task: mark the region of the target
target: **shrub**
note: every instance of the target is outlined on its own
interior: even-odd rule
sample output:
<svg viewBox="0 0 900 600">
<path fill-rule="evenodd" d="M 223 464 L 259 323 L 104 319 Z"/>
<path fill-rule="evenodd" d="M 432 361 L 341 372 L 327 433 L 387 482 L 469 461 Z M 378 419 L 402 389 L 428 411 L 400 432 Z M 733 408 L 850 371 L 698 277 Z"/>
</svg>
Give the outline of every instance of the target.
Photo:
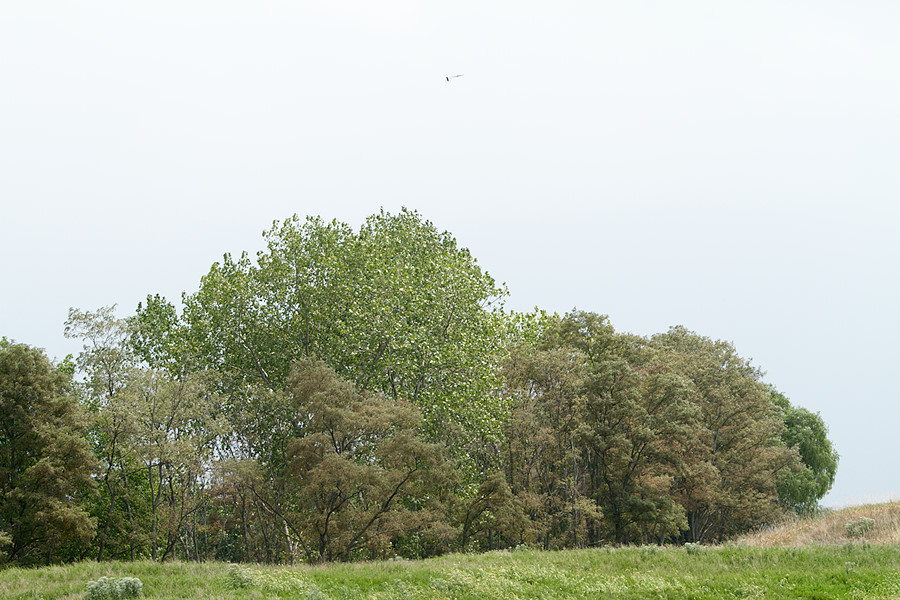
<svg viewBox="0 0 900 600">
<path fill-rule="evenodd" d="M 270 592 L 297 592 L 299 600 L 329 600 L 328 596 L 323 593 L 316 585 L 306 580 L 298 573 L 292 570 L 259 570 L 245 567 L 238 564 L 229 564 L 227 576 L 226 586 L 233 589 L 248 588 L 255 588 Z"/>
<path fill-rule="evenodd" d="M 704 552 L 708 549 L 699 543 L 691 543 L 689 542 L 683 545 L 688 555 L 696 555 Z"/>
<path fill-rule="evenodd" d="M 141 581 L 137 578 L 125 577 L 120 578 L 112 577 L 102 577 L 98 580 L 88 582 L 86 596 L 88 600 L 113 600 L 138 597 L 142 595 L 143 585 Z"/>
<path fill-rule="evenodd" d="M 0 562 L 5 558 L 6 554 L 2 549 L 2 547 L 11 544 L 12 540 L 11 536 L 3 531 L 0 531 Z"/>
<path fill-rule="evenodd" d="M 864 536 L 868 532 L 873 530 L 875 525 L 875 520 L 868 517 L 861 517 L 860 519 L 848 521 L 845 525 L 845 529 L 848 536 L 854 538 L 859 538 Z"/>
<path fill-rule="evenodd" d="M 228 577 L 227 586 L 234 589 L 247 588 L 254 586 L 256 582 L 256 577 L 253 572 L 237 564 L 229 564 L 228 569 Z"/>
</svg>

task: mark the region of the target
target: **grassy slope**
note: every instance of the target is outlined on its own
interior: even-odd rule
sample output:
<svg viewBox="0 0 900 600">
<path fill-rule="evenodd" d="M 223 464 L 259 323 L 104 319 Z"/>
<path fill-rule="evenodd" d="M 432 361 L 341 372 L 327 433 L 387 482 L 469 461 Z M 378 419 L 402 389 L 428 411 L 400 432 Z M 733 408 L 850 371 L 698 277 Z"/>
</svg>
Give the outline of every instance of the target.
<svg viewBox="0 0 900 600">
<path fill-rule="evenodd" d="M 145 597 L 169 600 L 179 598 L 304 598 L 308 600 L 339 599 L 453 599 L 598 598 L 639 599 L 653 598 L 712 600 L 739 598 L 794 599 L 900 599 L 900 504 L 859 507 L 834 512 L 821 519 L 801 521 L 742 539 L 739 543 L 718 548 L 659 548 L 655 547 L 548 552 L 531 551 L 497 552 L 480 555 L 454 555 L 423 561 L 397 561 L 290 568 L 255 566 L 231 567 L 222 563 L 85 563 L 36 569 L 8 569 L 0 572 L 0 598 L 14 600 L 45 598 L 84 599 L 86 582 L 104 576 L 133 576 L 143 580 Z M 867 543 L 846 538 L 845 523 L 865 516 L 876 520 L 876 526 L 867 536 Z M 249 587 L 233 588 L 233 583 L 243 580 Z"/>
<path fill-rule="evenodd" d="M 777 527 L 740 538 L 739 543 L 760 547 L 795 547 L 817 545 L 842 545 L 856 540 L 847 534 L 846 523 L 868 517 L 875 521 L 874 528 L 865 534 L 865 539 L 869 544 L 881 545 L 900 544 L 900 502 L 887 503 L 858 506 L 828 512 L 824 516 L 787 522 Z"/>
</svg>

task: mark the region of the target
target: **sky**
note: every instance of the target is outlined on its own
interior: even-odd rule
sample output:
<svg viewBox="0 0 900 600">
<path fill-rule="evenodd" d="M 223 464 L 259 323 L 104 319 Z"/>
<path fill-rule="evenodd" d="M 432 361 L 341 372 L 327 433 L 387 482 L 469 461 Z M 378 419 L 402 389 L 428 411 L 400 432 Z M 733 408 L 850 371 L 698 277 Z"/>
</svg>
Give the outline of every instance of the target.
<svg viewBox="0 0 900 600">
<path fill-rule="evenodd" d="M 427 2 L 414 0 L 218 0 L 134 2 L 5 0 L 0 12 L 0 335 L 46 349 L 52 359 L 79 352 L 79 344 L 62 336 L 69 307 L 91 310 L 116 303 L 123 317 L 150 293 L 178 301 L 225 254 L 262 249 L 262 230 L 296 213 L 359 225 L 371 214 L 408 207 L 455 236 L 510 293 L 507 308 L 565 313 L 574 308 L 608 314 L 616 329 L 648 336 L 679 324 L 711 338 L 728 340 L 794 403 L 822 415 L 841 458 L 836 483 L 823 503 L 834 507 L 900 497 L 899 437 L 900 283 L 900 4 L 893 0 L 685 1 Z"/>
</svg>

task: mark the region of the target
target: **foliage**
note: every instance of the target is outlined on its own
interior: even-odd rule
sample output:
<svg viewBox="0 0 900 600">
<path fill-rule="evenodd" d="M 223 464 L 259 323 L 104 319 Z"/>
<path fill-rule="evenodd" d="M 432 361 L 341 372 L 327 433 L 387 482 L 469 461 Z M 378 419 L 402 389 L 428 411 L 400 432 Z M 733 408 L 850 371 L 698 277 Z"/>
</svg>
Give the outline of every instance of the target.
<svg viewBox="0 0 900 600">
<path fill-rule="evenodd" d="M 577 404 L 583 385 L 583 366 L 580 355 L 563 348 L 540 348 L 533 343 L 523 343 L 514 348 L 504 369 L 509 392 L 516 400 L 506 431 L 506 476 L 510 487 L 528 517 L 527 527 L 518 535 L 521 541 L 544 548 L 555 548 L 587 541 L 587 517 L 592 520 L 599 518 L 599 510 L 593 505 L 578 506 L 584 483 L 579 477 L 580 448 L 575 447 L 574 434 L 578 420 Z"/>
<path fill-rule="evenodd" d="M 76 363 L 84 375 L 83 396 L 94 417 L 91 436 L 101 468 L 96 477 L 101 485 L 101 502 L 94 511 L 101 525 L 96 540 L 98 561 L 106 554 L 135 556 L 146 550 L 154 558 L 170 555 L 176 543 L 181 544 L 187 554 L 196 556 L 196 513 L 206 502 L 204 487 L 216 447 L 225 432 L 225 423 L 217 414 L 218 397 L 211 392 L 210 373 L 188 373 L 177 376 L 162 370 L 149 369 L 141 365 L 131 346 L 133 327 L 127 320 L 115 318 L 114 307 L 105 307 L 93 312 L 71 309 L 65 334 L 86 341 Z"/>
<path fill-rule="evenodd" d="M 86 584 L 87 591 L 86 596 L 87 600 L 114 600 L 122 598 L 134 598 L 142 595 L 143 585 L 140 579 L 129 577 L 102 577 L 96 581 L 91 581 Z"/>
<path fill-rule="evenodd" d="M 708 547 L 694 542 L 688 542 L 684 544 L 684 548 L 687 554 L 691 555 L 695 555 L 700 554 L 708 550 Z"/>
<path fill-rule="evenodd" d="M 256 569 L 234 564 L 228 565 L 226 587 L 233 589 L 258 588 L 269 593 L 288 592 L 303 600 L 329 600 L 317 586 L 304 577 L 302 573 L 296 570 L 281 570 L 277 571 Z"/>
<path fill-rule="evenodd" d="M 158 294 L 148 296 L 145 301 L 138 304 L 136 314 L 128 324 L 128 350 L 143 361 L 150 368 L 167 372 L 172 375 L 177 375 L 191 369 L 193 356 L 195 352 L 185 326 L 181 322 L 174 306 Z"/>
<path fill-rule="evenodd" d="M 72 395 L 71 376 L 55 368 L 41 350 L 3 340 L 0 344 L 0 531 L 5 531 L 5 560 L 25 565 L 69 559 L 70 545 L 80 545 L 90 540 L 97 524 L 78 503 L 92 492 L 93 457 L 85 437 L 86 419 Z"/>
<path fill-rule="evenodd" d="M 12 541 L 12 537 L 8 534 L 0 530 L 0 561 L 3 561 L 7 555 L 3 548 L 9 545 Z"/>
<path fill-rule="evenodd" d="M 457 514 L 455 520 L 459 522 L 459 549 L 470 550 L 485 546 L 489 549 L 511 545 L 511 541 L 516 539 L 515 532 L 522 529 L 525 519 L 521 506 L 514 497 L 502 473 L 496 473 L 486 478 L 471 495 L 462 492 L 454 498 Z M 482 535 L 485 543 L 479 545 L 475 540 Z M 495 545 L 495 533 L 499 539 Z M 503 544 L 504 537 L 508 543 Z"/>
<path fill-rule="evenodd" d="M 183 299 L 183 312 L 159 295 L 148 296 L 131 317 L 118 318 L 112 306 L 89 312 L 71 308 L 64 335 L 84 342 L 83 352 L 47 370 L 43 394 L 71 412 L 45 420 L 40 405 L 29 425 L 22 406 L 3 413 L 0 422 L 35 434 L 0 433 L 0 444 L 29 446 L 29 452 L 6 452 L 12 473 L 42 470 L 49 478 L 26 499 L 44 524 L 15 521 L 5 509 L 27 501 L 11 491 L 0 502 L 0 549 L 16 561 L 138 558 L 278 563 L 341 561 L 527 547 L 554 549 L 630 544 L 709 543 L 777 521 L 787 512 L 810 514 L 833 483 L 837 460 L 820 417 L 792 404 L 762 380 L 762 373 L 726 342 L 712 340 L 678 326 L 650 338 L 616 332 L 606 316 L 580 310 L 560 315 L 504 312 L 504 291 L 452 237 L 412 211 L 371 215 L 357 232 L 346 224 L 294 216 L 264 232 L 266 248 L 254 257 L 225 255 Z M 72 474 L 59 473 L 61 447 L 74 448 Z M 49 539 L 50 522 L 66 531 Z M 30 445 L 52 449 L 44 459 Z"/>
<path fill-rule="evenodd" d="M 604 542 L 635 543 L 720 539 L 776 518 L 780 512 L 777 484 L 801 469 L 800 455 L 780 435 L 786 431 L 781 411 L 771 401 L 758 371 L 738 356 L 731 345 L 678 328 L 649 339 L 615 332 L 605 316 L 578 311 L 544 320 L 542 333 L 514 347 L 504 368 L 508 393 L 516 401 L 506 432 L 506 476 L 529 520 L 518 537 L 525 542 L 568 547 Z"/>
<path fill-rule="evenodd" d="M 392 539 L 423 527 L 435 517 L 428 501 L 446 475 L 441 449 L 420 439 L 418 432 L 420 416 L 413 405 L 381 396 L 357 392 L 352 384 L 342 380 L 320 360 L 307 359 L 296 362 L 289 380 L 289 388 L 297 422 L 302 421 L 303 435 L 288 441 L 282 510 L 285 522 L 309 562 L 351 559 L 363 548 L 378 556 L 389 550 Z"/>
<path fill-rule="evenodd" d="M 787 508 L 800 515 L 815 513 L 818 508 L 818 501 L 830 490 L 835 478 L 839 458 L 827 436 L 827 429 L 820 415 L 792 405 L 786 396 L 771 388 L 770 393 L 772 402 L 781 409 L 785 426 L 782 435 L 783 445 L 797 450 L 801 461 L 798 469 L 789 471 L 782 475 L 778 482 L 779 499 Z"/>
<path fill-rule="evenodd" d="M 696 426 L 697 409 L 693 403 L 689 382 L 671 369 L 662 357 L 642 340 L 623 336 L 602 342 L 600 333 L 589 332 L 591 348 L 586 348 L 590 356 L 584 401 L 580 406 L 581 421 L 578 436 L 585 448 L 585 469 L 593 480 L 594 496 L 606 519 L 602 526 L 606 537 L 618 543 L 653 540 L 661 543 L 678 535 L 687 525 L 683 507 L 672 501 L 672 492 L 682 449 L 687 447 Z"/>
<path fill-rule="evenodd" d="M 694 390 L 693 399 L 700 414 L 694 443 L 686 447 L 685 460 L 681 463 L 675 498 L 686 510 L 688 522 L 686 541 L 720 540 L 762 523 L 775 521 L 779 515 L 777 484 L 780 475 L 798 468 L 799 458 L 795 451 L 785 447 L 781 439 L 784 424 L 777 409 L 770 400 L 768 389 L 761 381 L 762 373 L 739 355 L 729 342 L 711 340 L 681 327 L 673 327 L 666 333 L 653 336 L 651 341 L 655 347 L 667 352 L 675 369 L 690 381 Z"/>
<path fill-rule="evenodd" d="M 861 538 L 874 529 L 876 521 L 869 517 L 861 517 L 860 519 L 848 521 L 845 526 L 846 531 L 848 536 L 854 538 Z"/>
<path fill-rule="evenodd" d="M 228 564 L 227 586 L 230 588 L 236 589 L 252 587 L 256 583 L 256 578 L 253 572 L 249 569 L 239 564 Z"/>
<path fill-rule="evenodd" d="M 420 407 L 432 439 L 451 431 L 496 434 L 499 426 L 497 405 L 492 401 L 503 316 L 498 303 L 505 293 L 454 240 L 414 212 L 403 210 L 397 216 L 382 212 L 369 218 L 357 234 L 343 223 L 293 217 L 264 232 L 269 249 L 258 254 L 255 263 L 245 255 L 235 260 L 228 254 L 203 277 L 199 291 L 184 298 L 183 325 L 173 320 L 171 309 L 155 297 L 138 310 L 137 321 L 142 337 L 136 347 L 151 364 L 170 361 L 178 354 L 170 340 L 185 340 L 180 344 L 194 352 L 199 365 L 222 373 L 238 412 L 254 404 L 247 390 L 284 389 L 293 360 L 315 355 L 362 390 L 412 402 Z"/>
</svg>

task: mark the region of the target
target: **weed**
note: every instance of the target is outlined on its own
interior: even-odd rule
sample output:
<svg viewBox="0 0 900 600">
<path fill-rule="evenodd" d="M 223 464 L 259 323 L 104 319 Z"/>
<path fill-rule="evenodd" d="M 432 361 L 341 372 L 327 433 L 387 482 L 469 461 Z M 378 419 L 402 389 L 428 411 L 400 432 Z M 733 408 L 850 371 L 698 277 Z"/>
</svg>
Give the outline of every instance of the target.
<svg viewBox="0 0 900 600">
<path fill-rule="evenodd" d="M 858 519 L 849 521 L 845 524 L 845 530 L 848 536 L 852 538 L 861 538 L 867 533 L 873 530 L 875 526 L 875 519 L 867 517 L 862 517 Z"/>
<path fill-rule="evenodd" d="M 255 577 L 253 572 L 243 566 L 236 564 L 228 564 L 227 581 L 226 585 L 230 588 L 234 589 L 247 588 L 252 587 L 255 583 Z"/>
<path fill-rule="evenodd" d="M 655 545 L 644 545 L 640 547 L 640 552 L 643 557 L 649 557 L 661 553 L 665 550 L 661 546 Z"/>
<path fill-rule="evenodd" d="M 683 545 L 688 555 L 697 555 L 705 552 L 708 549 L 700 543 L 690 543 L 690 542 Z"/>
<path fill-rule="evenodd" d="M 113 600 L 138 597 L 142 595 L 143 585 L 140 579 L 129 577 L 102 577 L 98 580 L 88 582 L 86 586 L 86 598 L 89 600 Z"/>
</svg>

